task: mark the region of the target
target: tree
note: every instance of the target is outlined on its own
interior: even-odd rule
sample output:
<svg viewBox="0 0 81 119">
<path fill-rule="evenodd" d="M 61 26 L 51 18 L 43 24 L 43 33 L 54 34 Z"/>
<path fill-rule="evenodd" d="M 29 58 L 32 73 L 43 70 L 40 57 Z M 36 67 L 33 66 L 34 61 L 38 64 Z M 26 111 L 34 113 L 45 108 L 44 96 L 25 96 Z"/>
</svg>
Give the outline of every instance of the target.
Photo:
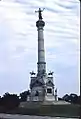
<svg viewBox="0 0 81 119">
<path fill-rule="evenodd" d="M 27 100 L 27 96 L 30 95 L 30 91 L 28 90 L 29 91 L 25 91 L 21 93 L 20 92 L 19 98 L 20 96 L 20 101 L 22 102 Z"/>
<path fill-rule="evenodd" d="M 72 93 L 73 94 L 70 94 L 69 98 L 71 101 L 71 103 L 75 103 L 73 104 L 77 103 L 78 99 L 78 96 L 77 95 Z"/>
<path fill-rule="evenodd" d="M 66 94 L 61 98 L 64 100 L 68 102 L 69 102 L 69 96 L 70 95 Z"/>
<path fill-rule="evenodd" d="M 63 99 L 59 97 L 58 98 L 59 102 L 61 100 L 62 102 Z"/>
<path fill-rule="evenodd" d="M 74 104 L 78 104 L 78 103 L 80 100 L 79 96 L 77 96 L 77 94 L 72 93 L 69 95 L 67 94 L 62 97 L 62 99 L 66 101 Z"/>
<path fill-rule="evenodd" d="M 13 108 L 18 107 L 19 103 L 20 103 L 19 98 L 16 94 L 13 94 L 5 93 L 2 98 L 1 101 L 1 105 L 7 109 L 15 109 Z"/>
</svg>

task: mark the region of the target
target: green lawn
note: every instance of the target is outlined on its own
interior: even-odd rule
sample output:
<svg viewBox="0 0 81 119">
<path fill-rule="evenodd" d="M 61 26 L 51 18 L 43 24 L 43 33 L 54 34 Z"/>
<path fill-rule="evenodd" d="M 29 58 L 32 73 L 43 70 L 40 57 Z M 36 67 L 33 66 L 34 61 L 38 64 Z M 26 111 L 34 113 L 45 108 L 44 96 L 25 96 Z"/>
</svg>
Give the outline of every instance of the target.
<svg viewBox="0 0 81 119">
<path fill-rule="evenodd" d="M 71 104 L 72 105 L 31 105 L 27 107 L 21 108 L 20 107 L 15 109 L 16 110 L 7 111 L 7 113 L 22 114 L 30 115 L 34 115 L 49 116 L 54 116 L 69 117 L 78 117 L 79 115 L 80 106 Z"/>
</svg>

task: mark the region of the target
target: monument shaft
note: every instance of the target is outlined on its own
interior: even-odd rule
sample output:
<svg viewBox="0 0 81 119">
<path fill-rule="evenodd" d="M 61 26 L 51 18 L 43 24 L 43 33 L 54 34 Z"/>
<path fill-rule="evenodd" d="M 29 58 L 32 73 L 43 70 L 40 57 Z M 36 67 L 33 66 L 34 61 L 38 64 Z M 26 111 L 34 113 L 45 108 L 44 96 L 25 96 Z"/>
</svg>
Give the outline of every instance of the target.
<svg viewBox="0 0 81 119">
<path fill-rule="evenodd" d="M 44 45 L 44 41 L 43 28 L 45 26 L 41 24 L 43 23 L 44 24 L 44 21 L 43 21 L 39 19 L 40 20 L 36 23 L 38 23 L 37 28 L 38 26 L 38 64 L 37 62 L 38 66 L 37 69 L 38 67 L 38 74 L 40 74 L 46 72 L 46 68 L 45 57 Z"/>
<path fill-rule="evenodd" d="M 43 33 L 43 29 L 38 28 L 38 62 L 45 62 L 45 58 L 44 49 L 44 42 Z"/>
</svg>

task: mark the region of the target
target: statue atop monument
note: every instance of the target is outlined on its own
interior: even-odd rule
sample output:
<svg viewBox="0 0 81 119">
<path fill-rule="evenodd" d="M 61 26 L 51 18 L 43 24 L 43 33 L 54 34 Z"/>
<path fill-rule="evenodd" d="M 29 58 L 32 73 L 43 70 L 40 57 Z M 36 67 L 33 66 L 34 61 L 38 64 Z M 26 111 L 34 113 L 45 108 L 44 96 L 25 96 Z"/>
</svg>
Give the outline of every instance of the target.
<svg viewBox="0 0 81 119">
<path fill-rule="evenodd" d="M 43 12 L 45 8 L 42 9 L 42 11 L 40 7 L 38 11 L 34 11 L 39 13 L 39 17 L 38 15 L 39 19 L 43 20 L 41 19 L 44 19 L 42 17 L 42 13 L 40 12 Z"/>
</svg>

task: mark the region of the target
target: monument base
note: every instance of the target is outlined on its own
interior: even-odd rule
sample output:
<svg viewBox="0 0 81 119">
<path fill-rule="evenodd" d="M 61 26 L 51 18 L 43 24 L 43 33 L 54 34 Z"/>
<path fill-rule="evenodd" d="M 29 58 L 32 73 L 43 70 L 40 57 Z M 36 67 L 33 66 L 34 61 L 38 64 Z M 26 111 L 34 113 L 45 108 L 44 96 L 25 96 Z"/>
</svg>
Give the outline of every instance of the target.
<svg viewBox="0 0 81 119">
<path fill-rule="evenodd" d="M 44 101 L 55 101 L 55 97 L 54 96 L 46 95 Z"/>
</svg>

